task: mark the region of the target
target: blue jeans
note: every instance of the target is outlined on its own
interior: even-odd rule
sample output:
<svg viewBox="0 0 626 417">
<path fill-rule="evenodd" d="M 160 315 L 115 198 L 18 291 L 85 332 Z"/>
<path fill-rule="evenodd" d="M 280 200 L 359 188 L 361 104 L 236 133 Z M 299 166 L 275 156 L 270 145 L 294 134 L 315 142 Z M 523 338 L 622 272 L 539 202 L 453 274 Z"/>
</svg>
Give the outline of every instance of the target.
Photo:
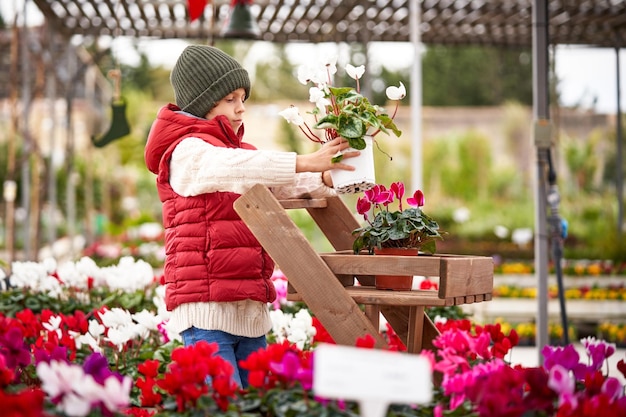
<svg viewBox="0 0 626 417">
<path fill-rule="evenodd" d="M 247 358 L 251 353 L 267 346 L 266 335 L 254 338 L 233 335 L 229 333 L 217 330 L 206 330 L 192 327 L 183 331 L 181 335 L 185 346 L 192 345 L 200 341 L 204 341 L 217 344 L 219 348 L 217 354 L 233 365 L 233 380 L 241 387 L 246 388 L 248 385 L 248 371 L 239 367 L 238 362 Z"/>
</svg>

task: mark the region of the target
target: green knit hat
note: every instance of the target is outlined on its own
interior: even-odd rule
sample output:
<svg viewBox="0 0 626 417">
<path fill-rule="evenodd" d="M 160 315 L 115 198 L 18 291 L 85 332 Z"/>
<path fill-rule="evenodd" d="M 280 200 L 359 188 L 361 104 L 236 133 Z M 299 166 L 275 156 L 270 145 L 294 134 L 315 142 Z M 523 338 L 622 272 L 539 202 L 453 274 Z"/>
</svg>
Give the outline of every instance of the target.
<svg viewBox="0 0 626 417">
<path fill-rule="evenodd" d="M 214 47 L 202 45 L 192 45 L 186 47 L 178 59 L 170 75 L 170 81 L 174 90 L 176 105 L 185 111 L 199 117 L 204 117 L 215 105 L 218 101 L 239 88 L 245 88 L 246 98 L 250 96 L 250 81 L 247 71 L 234 59 L 222 51 Z"/>
</svg>

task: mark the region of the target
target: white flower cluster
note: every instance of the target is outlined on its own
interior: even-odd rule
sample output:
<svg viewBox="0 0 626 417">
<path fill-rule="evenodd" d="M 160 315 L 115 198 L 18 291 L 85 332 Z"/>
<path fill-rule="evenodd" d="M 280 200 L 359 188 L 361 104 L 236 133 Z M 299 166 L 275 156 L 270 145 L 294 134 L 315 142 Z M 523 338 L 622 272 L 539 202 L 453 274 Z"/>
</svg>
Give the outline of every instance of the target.
<svg viewBox="0 0 626 417">
<path fill-rule="evenodd" d="M 91 286 L 105 286 L 112 290 L 121 290 L 127 292 L 131 292 L 144 289 L 154 281 L 154 272 L 152 266 L 147 262 L 127 256 L 120 259 L 118 265 L 106 267 L 98 267 L 94 260 L 86 256 L 75 262 L 66 262 L 60 265 L 53 259 L 49 258 L 41 262 L 12 262 L 12 273 L 9 279 L 11 287 L 24 288 L 47 294 L 52 297 L 59 298 L 64 288 L 71 288 L 81 290 L 86 290 Z"/>
<path fill-rule="evenodd" d="M 167 340 L 181 340 L 180 335 L 168 328 L 169 321 L 165 319 L 158 314 L 145 310 L 132 314 L 127 310 L 119 308 L 114 308 L 109 310 L 105 310 L 100 316 L 102 324 L 97 320 L 93 319 L 89 321 L 88 331 L 84 334 L 77 333 L 72 335 L 76 342 L 77 348 L 80 348 L 83 344 L 87 345 L 95 352 L 102 353 L 102 347 L 104 343 L 109 343 L 115 345 L 120 353 L 128 342 L 135 339 L 142 340 L 147 340 L 152 335 L 165 332 Z M 54 317 L 52 317 L 48 323 L 44 323 L 44 327 L 50 331 L 54 331 Z"/>
<path fill-rule="evenodd" d="M 286 314 L 281 310 L 274 310 L 270 311 L 272 322 L 272 331 L 277 343 L 281 343 L 286 340 L 295 345 L 302 350 L 311 346 L 314 337 L 316 333 L 316 329 L 312 324 L 312 317 L 307 309 L 301 309 L 294 315 L 288 313 Z"/>
</svg>

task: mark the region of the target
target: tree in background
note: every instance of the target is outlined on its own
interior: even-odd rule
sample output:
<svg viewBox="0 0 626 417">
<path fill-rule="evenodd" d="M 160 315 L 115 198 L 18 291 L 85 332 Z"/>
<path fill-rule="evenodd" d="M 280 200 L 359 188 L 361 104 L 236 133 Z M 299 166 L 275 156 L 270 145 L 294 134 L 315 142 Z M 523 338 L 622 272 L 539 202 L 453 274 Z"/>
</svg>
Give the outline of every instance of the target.
<svg viewBox="0 0 626 417">
<path fill-rule="evenodd" d="M 423 84 L 423 104 L 429 106 L 478 106 L 499 105 L 510 100 L 519 102 L 526 105 L 532 105 L 532 71 L 530 51 L 523 49 L 509 49 L 474 46 L 428 46 L 422 62 Z"/>
</svg>

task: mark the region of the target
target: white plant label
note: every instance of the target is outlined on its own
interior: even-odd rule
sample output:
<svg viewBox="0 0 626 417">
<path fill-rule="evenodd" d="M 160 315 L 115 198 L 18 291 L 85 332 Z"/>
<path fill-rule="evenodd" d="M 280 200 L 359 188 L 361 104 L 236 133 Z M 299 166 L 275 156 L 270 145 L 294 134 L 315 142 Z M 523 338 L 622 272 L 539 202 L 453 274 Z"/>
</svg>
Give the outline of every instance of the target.
<svg viewBox="0 0 626 417">
<path fill-rule="evenodd" d="M 422 356 L 398 352 L 325 344 L 321 344 L 314 350 L 314 368 L 313 391 L 318 396 L 328 398 L 351 400 L 359 403 L 362 417 L 385 417 L 390 403 L 425 404 L 432 400 L 432 370 L 429 361 Z"/>
</svg>

